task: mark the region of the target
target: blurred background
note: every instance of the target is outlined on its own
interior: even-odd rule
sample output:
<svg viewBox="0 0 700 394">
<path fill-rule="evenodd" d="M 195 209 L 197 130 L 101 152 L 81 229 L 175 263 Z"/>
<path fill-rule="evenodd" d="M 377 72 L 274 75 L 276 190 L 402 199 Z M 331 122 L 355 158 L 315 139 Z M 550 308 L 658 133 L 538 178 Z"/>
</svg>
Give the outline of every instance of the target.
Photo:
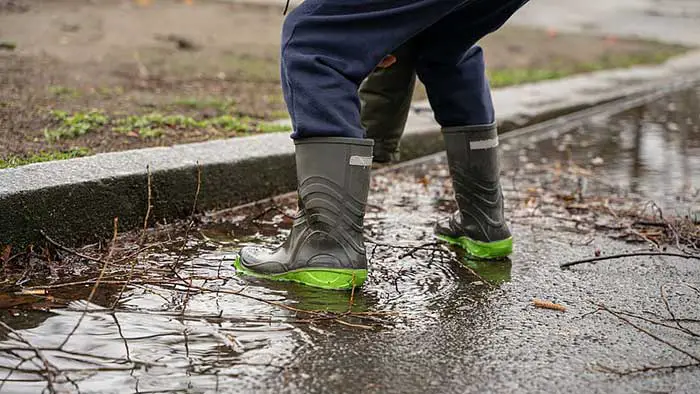
<svg viewBox="0 0 700 394">
<path fill-rule="evenodd" d="M 271 125 L 267 121 L 288 117 L 280 91 L 278 71 L 280 31 L 283 19 L 284 0 L 0 0 L 0 169 L 33 162 L 82 156 L 103 152 L 248 135 L 252 133 L 289 131 L 287 126 Z M 550 79 L 588 71 L 662 62 L 700 43 L 700 2 L 689 0 L 620 0 L 616 1 L 536 0 L 530 2 L 501 30 L 483 40 L 492 84 L 498 87 Z M 421 87 L 416 92 L 416 100 L 426 97 Z"/>
</svg>

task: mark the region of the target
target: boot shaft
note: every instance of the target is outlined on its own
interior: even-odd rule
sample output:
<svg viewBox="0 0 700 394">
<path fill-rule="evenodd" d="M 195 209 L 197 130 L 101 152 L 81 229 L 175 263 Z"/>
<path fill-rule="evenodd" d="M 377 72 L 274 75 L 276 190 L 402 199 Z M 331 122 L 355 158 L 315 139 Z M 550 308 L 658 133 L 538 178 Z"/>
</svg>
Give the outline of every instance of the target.
<svg viewBox="0 0 700 394">
<path fill-rule="evenodd" d="M 451 221 L 450 228 L 451 235 L 466 236 L 471 239 L 482 242 L 489 242 L 498 241 L 510 238 L 510 232 L 505 222 L 502 191 L 500 184 L 500 171 L 497 147 L 498 143 L 496 124 L 480 125 L 447 128 L 443 129 L 443 136 L 445 141 L 448 163 L 453 182 L 453 187 L 459 211 Z"/>
<path fill-rule="evenodd" d="M 336 229 L 352 230 L 361 232 L 364 215 L 369 189 L 369 179 L 372 160 L 373 140 L 335 137 L 299 140 L 295 141 L 299 202 L 300 210 L 311 228 L 317 227 L 327 232 Z"/>
<path fill-rule="evenodd" d="M 489 183 L 498 182 L 500 173 L 497 147 L 499 143 L 498 139 L 497 128 L 495 124 L 481 125 L 442 128 L 450 170 L 453 176 L 473 178 L 478 181 Z"/>
</svg>

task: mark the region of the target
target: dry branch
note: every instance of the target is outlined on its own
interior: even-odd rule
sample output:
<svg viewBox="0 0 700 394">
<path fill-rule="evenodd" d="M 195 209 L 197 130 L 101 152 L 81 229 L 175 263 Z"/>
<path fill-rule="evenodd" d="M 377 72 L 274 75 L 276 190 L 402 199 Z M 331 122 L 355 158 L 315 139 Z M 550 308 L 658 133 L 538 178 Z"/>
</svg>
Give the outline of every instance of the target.
<svg viewBox="0 0 700 394">
<path fill-rule="evenodd" d="M 627 324 L 634 328 L 638 331 L 643 333 L 657 341 L 662 343 L 671 348 L 681 353 L 694 360 L 695 362 L 700 363 L 700 357 L 694 355 L 683 349 L 682 349 L 645 329 L 633 323 L 628 319 L 624 317 L 621 313 L 612 310 L 608 308 L 602 304 L 598 304 L 598 309 L 608 313 Z"/>
<path fill-rule="evenodd" d="M 0 321 L 0 326 L 16 337 L 19 341 L 25 344 L 30 349 L 22 349 L 25 350 L 31 350 L 41 361 L 45 369 L 47 386 L 50 393 L 56 393 L 54 382 L 55 378 L 59 373 L 56 367 L 51 364 L 40 349 L 35 346 L 29 341 L 25 339 L 22 335 L 4 322 Z M 37 372 L 36 370 L 31 372 Z"/>
<path fill-rule="evenodd" d="M 595 257 L 578 260 L 571 261 L 561 264 L 559 267 L 563 269 L 582 264 L 614 259 L 630 257 L 651 256 L 666 256 L 700 260 L 700 256 L 686 254 L 667 252 L 635 252 L 633 253 L 626 253 Z"/>
</svg>

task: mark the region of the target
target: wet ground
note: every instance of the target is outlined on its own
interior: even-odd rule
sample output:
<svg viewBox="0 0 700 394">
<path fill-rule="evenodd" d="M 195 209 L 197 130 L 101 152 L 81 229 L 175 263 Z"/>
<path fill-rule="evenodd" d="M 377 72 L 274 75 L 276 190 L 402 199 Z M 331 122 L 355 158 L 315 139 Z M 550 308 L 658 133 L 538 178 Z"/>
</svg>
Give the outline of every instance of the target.
<svg viewBox="0 0 700 394">
<path fill-rule="evenodd" d="M 107 272 L 91 304 L 86 304 L 94 275 L 76 273 L 75 281 L 89 279 L 85 284 L 36 288 L 32 282 L 23 283 L 25 297 L 41 298 L 44 305 L 9 297 L 16 305 L 0 312 L 0 320 L 17 331 L 0 328 L 0 392 L 38 392 L 45 388 L 75 392 L 527 392 L 700 392 L 700 260 L 672 257 L 640 256 L 560 269 L 562 263 L 588 257 L 650 250 L 650 243 L 658 243 L 661 250 L 675 251 L 668 241 L 645 226 L 635 227 L 624 220 L 633 210 L 648 211 L 654 224 L 676 212 L 697 219 L 700 211 L 700 89 L 691 89 L 611 117 L 594 119 L 573 131 L 553 129 L 537 134 L 503 138 L 503 184 L 517 247 L 510 261 L 489 264 L 467 260 L 433 243 L 432 227 L 436 219 L 451 211 L 449 176 L 441 156 L 375 174 L 366 222 L 371 270 L 367 284 L 353 294 L 318 290 L 236 276 L 231 264 L 239 247 L 247 243 L 279 243 L 289 227 L 290 199 L 280 198 L 276 204 L 207 214 L 186 234 L 151 229 L 172 245 L 141 254 L 126 287 L 122 286 L 129 264 Z M 533 298 L 565 305 L 566 312 L 533 307 Z M 686 252 L 698 253 L 687 233 L 676 238 Z M 647 238 L 631 240 L 628 229 Z M 658 208 L 644 203 L 656 199 Z"/>
<path fill-rule="evenodd" d="M 694 0 L 618 0 L 614 2 L 603 0 L 592 0 L 584 2 L 573 0 L 540 0 L 531 1 L 513 16 L 512 23 L 521 25 L 547 27 L 556 31 L 599 33 L 628 37 L 632 36 L 696 46 L 700 43 L 700 31 L 697 27 L 700 16 L 700 3 Z"/>
</svg>

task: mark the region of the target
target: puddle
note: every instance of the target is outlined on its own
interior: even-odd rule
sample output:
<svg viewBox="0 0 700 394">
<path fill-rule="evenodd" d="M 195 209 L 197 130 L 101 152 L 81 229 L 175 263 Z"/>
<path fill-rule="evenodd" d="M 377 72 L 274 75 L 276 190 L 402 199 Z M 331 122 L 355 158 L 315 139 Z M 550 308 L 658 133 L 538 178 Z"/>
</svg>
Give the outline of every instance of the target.
<svg viewBox="0 0 700 394">
<path fill-rule="evenodd" d="M 656 102 L 618 114 L 609 118 L 605 117 L 591 119 L 586 125 L 572 132 L 560 135 L 554 129 L 543 141 L 539 135 L 531 141 L 525 140 L 504 143 L 504 168 L 514 168 L 531 163 L 538 164 L 570 161 L 595 170 L 610 184 L 627 191 L 647 197 L 666 209 L 674 209 L 676 214 L 700 213 L 700 121 L 700 90 L 694 89 L 669 96 Z"/>
<path fill-rule="evenodd" d="M 488 315 L 499 304 L 492 298 L 519 275 L 519 284 L 537 280 L 527 276 L 538 270 L 522 263 L 536 258 L 518 256 L 518 261 L 487 264 L 445 257 L 433 243 L 432 228 L 436 220 L 453 210 L 447 169 L 443 162 L 429 162 L 404 171 L 374 174 L 365 229 L 374 241 L 367 244 L 372 269 L 365 286 L 352 295 L 348 293 L 319 290 L 293 284 L 275 283 L 237 276 L 231 264 L 239 247 L 248 243 L 281 243 L 289 230 L 292 201 L 282 201 L 279 206 L 205 215 L 202 227 L 192 231 L 181 258 L 179 248 L 161 248 L 142 255 L 133 284 L 125 288 L 121 297 L 122 286 L 108 283 L 124 276 L 109 277 L 90 305 L 84 303 L 91 285 L 72 286 L 75 300 L 67 300 L 67 307 L 33 310 L 17 306 L 1 311 L 0 318 L 35 347 L 28 348 L 14 335 L 0 328 L 0 392 L 42 392 L 50 379 L 55 390 L 90 392 L 241 392 L 266 389 L 270 380 L 285 382 L 298 357 L 303 354 L 332 354 L 331 349 L 347 349 L 350 356 L 355 342 L 371 340 L 379 349 L 398 343 L 395 349 L 420 347 L 420 342 L 401 342 L 402 335 L 440 327 L 462 331 L 454 319 L 479 320 L 489 333 L 496 326 L 512 331 L 512 325 L 492 322 Z M 606 119 L 594 119 L 579 130 L 547 140 L 508 141 L 504 146 L 504 165 L 509 171 L 529 163 L 570 161 L 587 165 L 615 186 L 656 199 L 667 207 L 698 209 L 698 185 L 700 181 L 700 109 L 697 89 Z M 314 321 L 293 309 L 348 312 L 377 316 L 376 321 L 343 317 L 345 325 L 332 319 Z M 192 283 L 194 291 L 183 291 L 182 282 L 166 271 L 171 264 L 180 265 L 179 276 Z M 84 310 L 88 311 L 78 328 L 73 331 Z M 62 290 L 62 298 L 70 298 L 71 291 Z M 47 363 L 34 356 L 37 348 Z M 375 358 L 373 368 L 385 368 Z M 374 329 L 357 328 L 370 323 Z M 464 331 L 465 343 L 473 342 Z M 535 282 L 531 289 L 545 288 Z M 58 289 L 47 292 L 58 297 Z M 538 249 L 530 243 L 525 249 Z M 387 371 L 402 367 L 394 364 Z"/>
<path fill-rule="evenodd" d="M 256 390 L 269 378 L 280 375 L 303 349 L 314 346 L 316 339 L 348 328 L 332 321 L 307 324 L 308 317 L 263 301 L 277 302 L 294 308 L 342 313 L 348 310 L 351 296 L 348 292 L 325 291 L 288 283 L 274 283 L 236 275 L 232 263 L 240 246 L 253 243 L 280 243 L 287 235 L 291 222 L 284 214 L 292 211 L 292 205 L 250 213 L 209 215 L 201 229 L 192 232 L 182 258 L 178 259 L 179 248 L 165 249 L 143 255 L 142 259 L 151 263 L 150 275 L 136 275 L 143 283 L 126 289 L 114 311 L 110 310 L 120 291 L 120 286 L 104 285 L 76 331 L 71 333 L 86 306 L 85 301 L 70 301 L 65 308 L 42 311 L 18 309 L 6 312 L 2 320 L 21 331 L 22 336 L 40 349 L 50 364 L 63 372 L 52 377 L 55 387 L 71 391 L 78 385 L 81 391 L 188 392 Z M 443 214 L 439 208 L 452 208 L 440 202 L 445 193 L 443 182 L 424 183 L 424 179 L 440 179 L 448 176 L 445 166 L 426 166 L 408 174 L 377 175 L 373 179 L 374 194 L 367 218 L 367 230 L 377 242 L 401 245 L 426 243 L 425 250 L 398 249 L 368 244 L 372 271 L 365 286 L 353 295 L 352 312 L 368 312 L 384 316 L 371 332 L 412 327 L 440 318 L 457 292 L 473 303 L 494 285 L 482 281 L 447 258 L 440 258 L 430 231 L 435 220 Z M 8 355 L 0 360 L 0 368 L 9 373 L 1 392 L 41 391 L 46 385 L 46 377 L 33 372 L 42 366 L 21 360 L 33 354 L 28 350 L 13 352 L 7 349 L 23 347 L 12 335 L 5 335 L 0 346 Z M 209 289 L 205 293 L 177 291 L 178 281 L 158 279 L 164 283 L 148 283 L 148 277 L 163 277 L 156 274 L 179 261 L 182 267 L 179 272 L 183 278 L 193 278 L 192 287 Z M 498 284 L 509 275 L 498 273 L 493 283 Z M 350 324 L 368 323 L 347 318 Z M 63 298 L 71 294 L 63 290 Z"/>
</svg>

